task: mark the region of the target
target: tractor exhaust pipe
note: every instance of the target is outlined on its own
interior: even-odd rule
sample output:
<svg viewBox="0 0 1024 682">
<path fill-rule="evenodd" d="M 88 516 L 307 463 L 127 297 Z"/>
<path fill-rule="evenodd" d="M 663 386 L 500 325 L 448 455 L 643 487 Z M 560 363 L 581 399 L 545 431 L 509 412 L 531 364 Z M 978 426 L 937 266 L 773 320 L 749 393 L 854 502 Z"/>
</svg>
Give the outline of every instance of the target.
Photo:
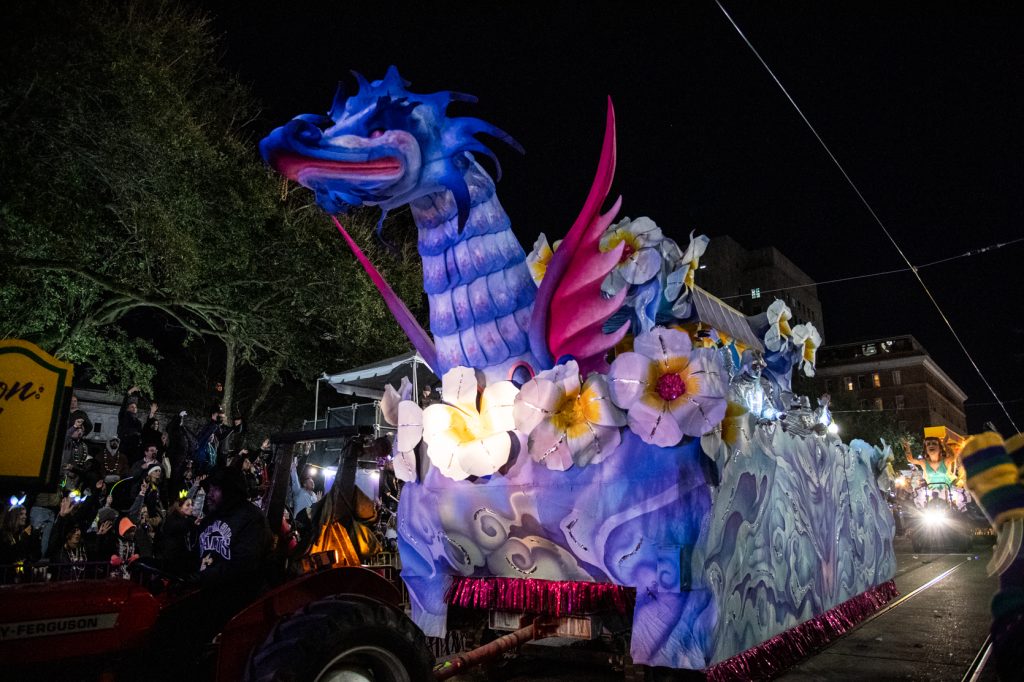
<svg viewBox="0 0 1024 682">
<path fill-rule="evenodd" d="M 544 638 L 550 636 L 558 625 L 538 618 L 529 625 L 502 636 L 489 643 L 458 655 L 434 668 L 434 680 L 446 680 L 470 668 L 484 663 L 500 656 L 504 653 L 518 648 L 527 642 Z"/>
</svg>

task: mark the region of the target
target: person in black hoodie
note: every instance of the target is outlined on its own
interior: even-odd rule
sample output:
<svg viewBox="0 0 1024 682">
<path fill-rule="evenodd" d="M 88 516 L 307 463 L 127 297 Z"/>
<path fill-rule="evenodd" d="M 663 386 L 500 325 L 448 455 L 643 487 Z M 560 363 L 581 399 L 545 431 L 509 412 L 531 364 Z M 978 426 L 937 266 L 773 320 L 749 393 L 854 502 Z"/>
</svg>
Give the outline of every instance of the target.
<svg viewBox="0 0 1024 682">
<path fill-rule="evenodd" d="M 271 535 L 266 519 L 258 509 L 246 499 L 246 484 L 239 468 L 218 468 L 210 475 L 198 540 L 199 558 L 199 583 L 209 609 L 210 621 L 221 624 L 254 599 L 262 591 L 267 559 L 270 553 Z"/>
<path fill-rule="evenodd" d="M 120 440 L 121 450 L 126 456 L 130 464 L 140 459 L 142 454 L 141 445 L 141 438 L 143 425 L 138 416 L 138 403 L 140 391 L 139 387 L 133 386 L 125 395 L 118 417 L 117 434 Z"/>
<path fill-rule="evenodd" d="M 84 436 L 88 436 L 93 431 L 93 424 L 87 413 L 80 408 L 77 395 L 72 394 L 69 408 L 70 412 L 68 420 L 69 426 L 73 425 L 78 419 L 82 419 L 82 426 L 84 430 Z"/>
<path fill-rule="evenodd" d="M 188 577 L 198 569 L 198 559 L 196 551 L 196 539 L 197 531 L 196 520 L 192 513 L 193 500 L 187 498 L 176 500 L 170 505 L 164 525 L 160 553 L 166 571 L 174 575 Z"/>
<path fill-rule="evenodd" d="M 141 432 L 141 445 L 144 451 L 149 446 L 154 446 L 165 455 L 164 433 L 161 428 L 161 423 L 159 418 L 156 414 L 158 407 L 157 403 L 151 402 L 149 415 L 145 422 Z"/>
</svg>

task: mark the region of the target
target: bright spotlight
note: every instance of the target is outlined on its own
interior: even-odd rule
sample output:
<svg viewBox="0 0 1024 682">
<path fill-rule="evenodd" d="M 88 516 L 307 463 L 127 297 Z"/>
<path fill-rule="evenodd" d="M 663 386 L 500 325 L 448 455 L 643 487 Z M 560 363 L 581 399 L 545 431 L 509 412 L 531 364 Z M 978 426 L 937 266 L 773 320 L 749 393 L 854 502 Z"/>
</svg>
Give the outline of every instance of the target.
<svg viewBox="0 0 1024 682">
<path fill-rule="evenodd" d="M 933 527 L 945 524 L 947 520 L 947 515 L 945 510 L 939 509 L 926 509 L 923 515 L 925 524 Z"/>
<path fill-rule="evenodd" d="M 834 435 L 838 434 L 840 429 L 837 423 L 833 421 L 833 422 L 828 425 L 827 428 L 828 433 Z"/>
</svg>

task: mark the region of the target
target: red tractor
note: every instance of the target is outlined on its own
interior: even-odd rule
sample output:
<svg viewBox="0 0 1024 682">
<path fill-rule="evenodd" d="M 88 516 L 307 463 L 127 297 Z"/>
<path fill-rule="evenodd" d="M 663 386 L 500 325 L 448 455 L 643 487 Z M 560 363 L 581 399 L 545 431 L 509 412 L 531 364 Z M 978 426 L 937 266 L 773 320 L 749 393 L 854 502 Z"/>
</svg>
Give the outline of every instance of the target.
<svg viewBox="0 0 1024 682">
<path fill-rule="evenodd" d="M 180 679 L 183 672 L 191 679 L 242 680 L 430 680 L 434 661 L 422 633 L 403 612 L 399 589 L 374 569 L 357 566 L 337 566 L 328 561 L 323 567 L 283 581 L 251 602 L 223 625 L 212 642 L 196 643 L 181 635 L 208 615 L 200 592 L 154 566 L 138 564 L 133 581 L 108 577 L 108 566 L 78 566 L 77 580 L 58 582 L 28 582 L 0 586 L 0 659 L 5 665 L 4 679 Z M 301 440 L 304 434 L 285 434 L 274 439 L 280 454 L 268 506 L 268 520 L 279 528 L 291 457 L 289 446 Z M 341 427 L 319 437 L 351 438 L 357 430 Z M 46 567 L 29 569 L 23 578 L 45 578 Z"/>
</svg>

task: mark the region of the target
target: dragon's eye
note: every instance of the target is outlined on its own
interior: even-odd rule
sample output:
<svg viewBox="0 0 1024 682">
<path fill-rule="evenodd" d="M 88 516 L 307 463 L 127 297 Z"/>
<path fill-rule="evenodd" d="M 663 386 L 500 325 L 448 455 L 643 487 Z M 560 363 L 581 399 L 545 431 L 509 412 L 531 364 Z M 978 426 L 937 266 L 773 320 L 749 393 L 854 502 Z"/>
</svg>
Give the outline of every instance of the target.
<svg viewBox="0 0 1024 682">
<path fill-rule="evenodd" d="M 368 136 L 371 139 L 379 137 L 383 135 L 385 131 L 379 128 L 371 131 Z"/>
</svg>

